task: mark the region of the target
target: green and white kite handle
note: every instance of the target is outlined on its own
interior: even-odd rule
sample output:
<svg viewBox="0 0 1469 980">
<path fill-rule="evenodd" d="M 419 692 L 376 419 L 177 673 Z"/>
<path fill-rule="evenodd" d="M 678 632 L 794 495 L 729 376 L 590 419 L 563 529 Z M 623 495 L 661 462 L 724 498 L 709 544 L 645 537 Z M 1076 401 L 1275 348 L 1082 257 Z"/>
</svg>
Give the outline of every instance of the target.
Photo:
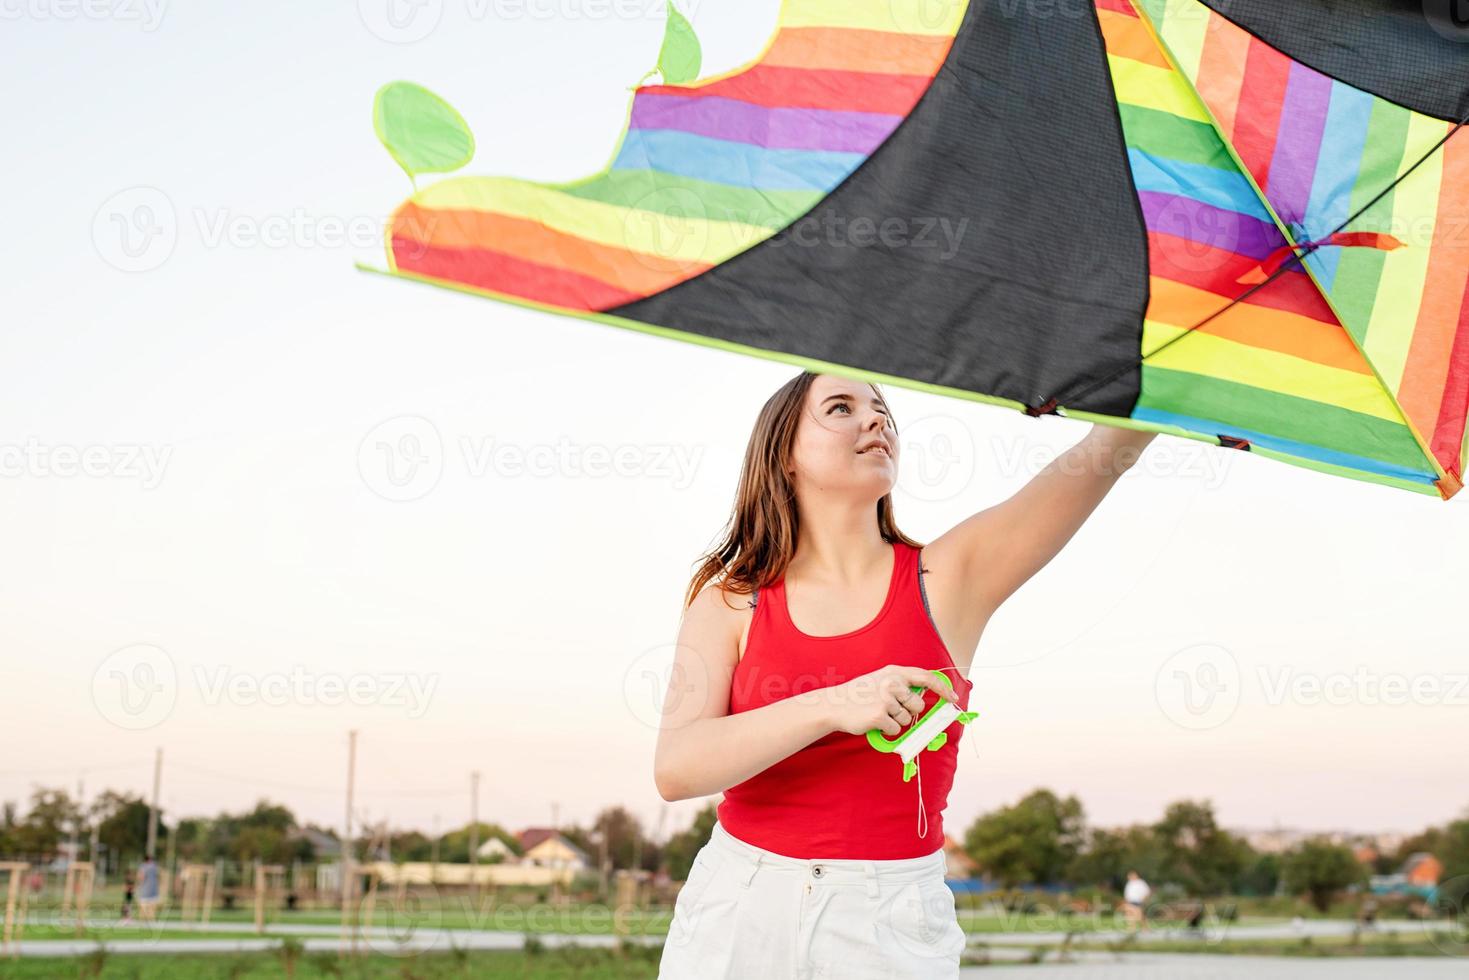
<svg viewBox="0 0 1469 980">
<path fill-rule="evenodd" d="M 963 711 L 947 698 L 940 698 L 918 721 L 896 737 L 889 739 L 880 728 L 875 728 L 866 733 L 869 744 L 880 752 L 896 752 L 903 763 L 903 781 L 908 782 L 918 771 L 917 757 L 925 748 L 937 752 L 947 741 L 947 727 L 956 720 L 965 725 L 978 716 L 976 711 Z M 935 674 L 952 690 L 952 681 L 940 670 L 933 670 Z M 912 686 L 911 690 L 918 692 L 926 690 L 924 686 Z"/>
</svg>

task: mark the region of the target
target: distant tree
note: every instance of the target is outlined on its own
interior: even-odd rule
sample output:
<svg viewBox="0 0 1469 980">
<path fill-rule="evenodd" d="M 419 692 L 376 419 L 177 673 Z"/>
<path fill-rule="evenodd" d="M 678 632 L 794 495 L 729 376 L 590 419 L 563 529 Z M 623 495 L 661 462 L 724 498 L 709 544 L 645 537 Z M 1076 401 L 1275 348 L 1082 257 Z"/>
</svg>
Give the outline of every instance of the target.
<svg viewBox="0 0 1469 980">
<path fill-rule="evenodd" d="M 1235 882 L 1234 891 L 1239 894 L 1249 896 L 1269 896 L 1275 894 L 1280 885 L 1282 870 L 1282 862 L 1278 855 L 1268 853 L 1256 854 L 1253 861 L 1240 873 Z"/>
<path fill-rule="evenodd" d="M 58 852 L 60 844 L 68 838 L 82 816 L 80 809 L 64 789 L 53 789 L 36 786 L 33 790 L 27 815 L 13 829 L 16 849 L 24 853 L 39 855 L 53 855 Z"/>
<path fill-rule="evenodd" d="M 1082 805 L 1074 796 L 1061 799 L 1049 790 L 1035 790 L 1014 805 L 980 816 L 968 829 L 965 836 L 965 850 L 983 869 L 1008 887 L 1031 883 L 1044 884 L 1059 882 L 1075 862 L 1085 840 L 1085 817 Z"/>
<path fill-rule="evenodd" d="M 686 830 L 671 836 L 663 847 L 661 868 L 674 880 L 686 880 L 697 852 L 711 839 L 713 828 L 717 820 L 717 806 L 710 802 L 698 811 L 690 827 Z"/>
<path fill-rule="evenodd" d="M 146 849 L 150 812 L 150 805 L 139 795 L 118 792 L 109 789 L 100 794 L 90 807 L 90 820 L 96 825 L 98 838 L 113 862 L 137 862 L 142 860 Z M 167 839 L 168 829 L 161 810 L 158 828 L 158 850 L 163 851 Z"/>
<path fill-rule="evenodd" d="M 1170 804 L 1161 820 L 1152 826 L 1164 860 L 1159 874 L 1167 881 L 1177 883 L 1191 894 L 1204 896 L 1224 894 L 1253 857 L 1246 843 L 1217 826 L 1211 802 L 1183 800 Z"/>
<path fill-rule="evenodd" d="M 0 810 L 0 855 L 11 854 L 18 850 L 18 846 L 15 835 L 18 823 L 17 805 L 12 801 L 5 801 Z"/>
<path fill-rule="evenodd" d="M 466 824 L 444 834 L 441 842 L 440 853 L 440 860 L 447 863 L 469 863 L 470 825 Z M 482 847 L 493 838 L 498 838 L 517 856 L 522 855 L 522 849 L 514 835 L 497 823 L 482 822 L 478 824 L 478 846 Z"/>
<path fill-rule="evenodd" d="M 390 848 L 394 860 L 402 862 L 429 862 L 433 854 L 433 839 L 418 830 L 406 830 L 390 834 Z"/>
<path fill-rule="evenodd" d="M 1136 870 L 1146 880 L 1154 879 L 1163 861 L 1156 837 L 1149 826 L 1135 825 L 1119 829 L 1093 829 L 1088 832 L 1085 846 L 1065 876 L 1075 884 L 1105 887 L 1120 892 L 1124 885 L 1128 870 Z"/>
<path fill-rule="evenodd" d="M 1323 913 L 1329 910 L 1332 899 L 1337 893 L 1350 886 L 1366 883 L 1367 871 L 1357 860 L 1351 849 L 1318 836 L 1305 840 L 1286 853 L 1282 865 L 1283 878 L 1287 889 L 1294 894 L 1307 894 L 1314 908 Z"/>
<path fill-rule="evenodd" d="M 599 858 L 604 837 L 607 843 L 607 857 L 613 869 L 631 869 L 634 865 L 634 855 L 638 855 L 638 863 L 642 863 L 642 856 L 651 850 L 651 845 L 644 833 L 641 821 L 623 806 L 618 805 L 603 809 L 592 822 L 595 850 L 590 852 L 595 863 Z"/>
<path fill-rule="evenodd" d="M 1434 845 L 1431 851 L 1440 861 L 1444 868 L 1439 884 L 1437 904 L 1441 911 L 1469 923 L 1469 811 L 1462 818 L 1450 823 L 1435 834 Z"/>
</svg>

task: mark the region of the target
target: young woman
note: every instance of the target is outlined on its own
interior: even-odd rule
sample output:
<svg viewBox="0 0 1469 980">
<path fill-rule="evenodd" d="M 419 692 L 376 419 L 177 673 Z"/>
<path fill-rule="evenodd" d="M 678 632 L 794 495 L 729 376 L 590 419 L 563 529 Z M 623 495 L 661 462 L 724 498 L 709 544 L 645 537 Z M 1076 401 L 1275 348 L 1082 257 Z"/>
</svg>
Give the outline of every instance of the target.
<svg viewBox="0 0 1469 980">
<path fill-rule="evenodd" d="M 976 513 L 924 547 L 897 529 L 891 495 L 898 468 L 898 434 L 880 390 L 866 383 L 807 372 L 789 381 L 764 404 L 749 442 L 732 517 L 723 541 L 706 556 L 690 584 L 656 751 L 655 777 L 661 796 L 671 801 L 723 793 L 711 839 L 699 850 L 678 897 L 659 973 L 660 980 L 912 977 L 933 980 L 956 977 L 965 940 L 947 884 L 942 819 L 965 724 L 951 723 L 943 746 L 919 753 L 917 777 L 905 782 L 899 756 L 875 750 L 865 736 L 874 728 L 894 738 L 942 697 L 968 708 L 972 685 L 965 676 L 986 623 L 1002 602 L 1060 551 L 1153 436 L 1099 425 L 1003 503 Z"/>
</svg>

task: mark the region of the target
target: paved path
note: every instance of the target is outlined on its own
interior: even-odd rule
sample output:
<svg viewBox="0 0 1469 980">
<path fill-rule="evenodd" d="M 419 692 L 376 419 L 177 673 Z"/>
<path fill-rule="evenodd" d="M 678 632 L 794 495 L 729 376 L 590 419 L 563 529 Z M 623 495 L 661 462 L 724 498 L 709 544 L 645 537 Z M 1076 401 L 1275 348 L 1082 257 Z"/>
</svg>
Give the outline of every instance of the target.
<svg viewBox="0 0 1469 980">
<path fill-rule="evenodd" d="M 1075 963 L 1032 965 L 1001 965 L 963 968 L 962 980 L 1155 980 L 1299 980 L 1382 980 L 1386 978 L 1417 980 L 1462 980 L 1469 972 L 1469 962 L 1463 957 L 1438 959 L 1423 957 L 1363 957 L 1316 959 L 1296 957 L 1225 956 L 1184 954 L 1126 954 L 1119 957 L 1108 954 L 1079 954 Z"/>
<path fill-rule="evenodd" d="M 88 920 L 90 927 L 110 933 L 103 940 L 109 950 L 119 953 L 197 952 L 202 953 L 250 951 L 277 948 L 283 935 L 300 936 L 309 951 L 337 950 L 341 943 L 339 926 L 326 924 L 272 923 L 267 926 L 272 936 L 253 937 L 250 923 L 214 922 L 208 924 L 167 922 L 161 927 L 170 932 L 200 932 L 201 938 L 149 938 L 147 925 L 135 922 L 125 925 L 113 920 Z M 412 930 L 378 926 L 362 928 L 360 942 L 367 948 L 383 953 L 435 950 L 446 951 L 453 945 L 468 949 L 522 949 L 525 933 L 520 931 L 420 928 Z M 1216 925 L 1196 933 L 1155 929 L 1138 934 L 1138 944 L 1181 939 L 1224 941 L 1231 939 L 1278 939 L 1344 937 L 1352 933 L 1353 923 L 1333 920 L 1310 920 L 1301 922 L 1246 926 Z M 972 933 L 970 945 L 991 944 L 997 960 L 1015 956 L 997 948 L 1004 944 L 1029 947 L 1059 945 L 1065 938 L 1064 932 L 1031 932 Z M 94 939 L 22 939 L 17 945 L 22 956 L 75 956 L 97 948 Z M 1422 937 L 1451 928 L 1449 923 L 1390 921 L 1379 923 L 1376 932 Z M 547 945 L 609 946 L 616 942 L 611 935 L 539 933 L 538 938 Z M 1095 943 L 1120 940 L 1125 934 L 1116 930 L 1079 934 L 1074 941 Z M 1188 961 L 1213 961 L 1221 958 L 1196 954 L 1183 954 Z M 1117 962 L 1116 954 L 1100 953 L 1103 963 Z M 661 935 L 633 939 L 651 943 L 662 942 Z M 1459 948 L 1451 937 L 1444 937 L 1447 949 Z M 1168 954 L 1144 954 L 1150 963 Z M 1229 956 L 1222 959 L 1235 961 L 1249 958 Z M 1469 961 L 1460 960 L 1459 969 L 1464 970 Z"/>
</svg>

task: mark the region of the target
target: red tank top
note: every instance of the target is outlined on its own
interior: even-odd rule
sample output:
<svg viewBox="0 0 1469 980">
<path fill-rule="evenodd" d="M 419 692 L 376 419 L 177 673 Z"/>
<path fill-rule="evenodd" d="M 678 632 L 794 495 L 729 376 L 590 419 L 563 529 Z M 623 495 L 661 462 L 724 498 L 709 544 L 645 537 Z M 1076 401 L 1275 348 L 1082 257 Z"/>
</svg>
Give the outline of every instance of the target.
<svg viewBox="0 0 1469 980">
<path fill-rule="evenodd" d="M 925 856 L 944 846 L 942 816 L 956 769 L 958 748 L 965 725 L 956 721 L 947 728 L 948 741 L 939 750 L 918 753 L 919 775 L 904 783 L 899 755 L 872 748 L 865 735 L 831 732 L 750 778 L 725 790 L 716 818 L 731 834 L 756 846 L 790 857 L 883 860 Z M 806 691 L 838 685 L 891 663 L 945 670 L 965 711 L 973 684 L 961 675 L 931 620 L 920 589 L 917 548 L 894 541 L 894 565 L 885 604 L 872 621 L 857 630 L 834 636 L 812 636 L 798 631 L 787 610 L 783 579 L 758 593 L 744 653 L 732 674 L 729 713 L 745 712 Z M 925 711 L 939 696 L 924 692 Z M 919 807 L 920 779 L 923 817 Z"/>
</svg>

